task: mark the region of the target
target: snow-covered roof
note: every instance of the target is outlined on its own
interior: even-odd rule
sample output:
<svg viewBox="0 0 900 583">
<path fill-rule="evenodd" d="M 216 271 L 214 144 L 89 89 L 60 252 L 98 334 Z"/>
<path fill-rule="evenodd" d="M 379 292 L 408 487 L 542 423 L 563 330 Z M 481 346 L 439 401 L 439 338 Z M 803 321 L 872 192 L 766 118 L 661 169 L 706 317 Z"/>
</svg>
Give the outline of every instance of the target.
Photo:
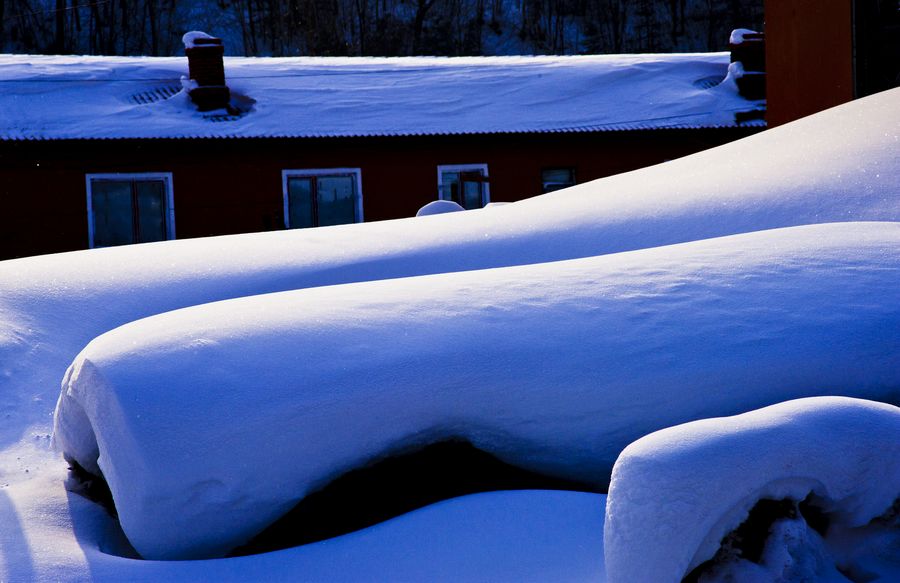
<svg viewBox="0 0 900 583">
<path fill-rule="evenodd" d="M 226 78 L 236 105 L 250 112 L 230 116 L 224 111 L 198 113 L 183 89 L 182 78 L 188 75 L 187 58 L 0 55 L 0 139 L 11 140 L 139 138 L 329 137 L 552 132 L 585 132 L 675 128 L 736 127 L 735 114 L 762 106 L 740 97 L 728 73 L 729 53 L 703 54 L 481 57 L 333 58 L 225 58 Z M 742 125 L 765 125 L 760 119 Z"/>
</svg>

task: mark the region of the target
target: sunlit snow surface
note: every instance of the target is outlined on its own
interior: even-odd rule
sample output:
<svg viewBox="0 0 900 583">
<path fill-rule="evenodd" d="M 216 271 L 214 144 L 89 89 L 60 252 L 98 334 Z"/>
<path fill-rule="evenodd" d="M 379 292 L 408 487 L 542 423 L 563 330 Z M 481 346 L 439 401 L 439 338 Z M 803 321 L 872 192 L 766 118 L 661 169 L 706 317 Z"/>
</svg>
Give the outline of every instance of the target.
<svg viewBox="0 0 900 583">
<path fill-rule="evenodd" d="M 180 241 L 0 262 L 0 431 L 0 514 L 2 549 L 0 580 L 114 580 L 127 579 L 204 578 L 197 569 L 239 573 L 242 565 L 269 565 L 266 576 L 295 569 L 302 549 L 252 558 L 202 563 L 134 562 L 97 553 L 96 547 L 115 550 L 115 538 L 98 507 L 63 491 L 64 464 L 48 452 L 52 408 L 66 367 L 92 338 L 132 320 L 187 306 L 244 295 L 347 282 L 577 258 L 781 227 L 840 221 L 897 221 L 900 214 L 900 172 L 895 154 L 900 146 L 900 112 L 897 90 L 874 96 L 706 153 L 499 208 L 399 221 L 312 230 Z M 863 310 L 892 310 L 897 304 L 867 293 L 850 307 Z M 574 532 L 572 545 L 602 556 L 602 547 Z M 897 342 L 897 329 L 885 328 L 879 332 L 886 343 Z M 845 226 L 865 239 L 872 224 Z M 699 358 L 682 363 L 700 374 L 705 362 Z M 884 263 L 896 260 L 896 246 L 885 250 Z M 543 361 L 527 363 L 530 370 L 542 371 Z M 678 411 L 679 399 L 666 404 L 666 410 Z M 559 564 L 560 579 L 566 579 L 565 564 Z M 446 366 L 446 357 L 434 362 L 434 367 Z M 533 514 L 520 509 L 523 522 Z M 769 302 L 778 310 L 778 294 Z M 864 373 L 864 382 L 880 382 Z M 813 284 L 812 292 L 829 289 Z M 652 274 L 652 263 L 640 267 Z M 897 227 L 884 224 L 875 231 Z"/>
<path fill-rule="evenodd" d="M 604 487 L 618 452 L 641 435 L 684 421 L 739 412 L 797 397 L 834 393 L 900 402 L 900 255 L 900 223 L 847 223 L 796 227 L 562 262 L 308 289 L 205 304 L 136 321 L 96 338 L 79 354 L 63 385 L 54 437 L 60 449 L 96 474 L 98 465 L 110 485 L 125 533 L 145 558 L 202 558 L 222 554 L 246 541 L 302 498 L 341 474 L 394 452 L 458 436 L 514 465 Z"/>
</svg>

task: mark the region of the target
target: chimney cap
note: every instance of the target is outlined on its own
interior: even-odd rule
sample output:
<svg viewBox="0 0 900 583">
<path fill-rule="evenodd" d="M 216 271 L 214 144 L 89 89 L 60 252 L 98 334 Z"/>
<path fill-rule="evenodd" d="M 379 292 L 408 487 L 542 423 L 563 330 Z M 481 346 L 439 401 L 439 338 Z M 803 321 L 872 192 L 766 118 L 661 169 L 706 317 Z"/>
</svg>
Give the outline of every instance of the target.
<svg viewBox="0 0 900 583">
<path fill-rule="evenodd" d="M 728 43 L 732 46 L 740 45 L 746 42 L 759 42 L 764 40 L 765 36 L 764 32 L 759 32 L 748 29 L 741 28 L 732 30 Z"/>
<path fill-rule="evenodd" d="M 220 38 L 214 37 L 202 31 L 191 31 L 183 34 L 182 41 L 186 49 L 191 49 L 199 46 L 222 45 L 222 41 Z"/>
</svg>

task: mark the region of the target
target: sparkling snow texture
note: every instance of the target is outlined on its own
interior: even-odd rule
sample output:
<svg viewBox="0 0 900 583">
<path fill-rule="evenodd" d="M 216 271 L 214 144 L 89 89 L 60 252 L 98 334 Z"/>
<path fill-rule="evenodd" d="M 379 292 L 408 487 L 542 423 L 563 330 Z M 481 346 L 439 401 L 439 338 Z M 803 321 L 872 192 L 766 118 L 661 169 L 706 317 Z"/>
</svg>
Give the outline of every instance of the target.
<svg viewBox="0 0 900 583">
<path fill-rule="evenodd" d="M 571 261 L 302 290 L 206 304 L 133 322 L 96 338 L 78 355 L 63 386 L 54 435 L 58 447 L 90 471 L 100 469 L 110 485 L 125 534 L 144 558 L 177 559 L 216 556 L 245 541 L 305 496 L 343 473 L 390 453 L 458 436 L 510 463 L 537 471 L 605 486 L 616 455 L 629 443 L 651 431 L 698 418 L 731 414 L 801 396 L 843 394 L 900 403 L 900 223 L 850 223 L 796 227 Z"/>
<path fill-rule="evenodd" d="M 886 404 L 834 396 L 791 401 L 733 417 L 702 420 L 658 431 L 627 446 L 615 464 L 606 512 L 605 551 L 608 583 L 679 583 L 693 568 L 714 557 L 724 536 L 744 521 L 753 505 L 762 498 L 804 500 L 810 493 L 831 522 L 818 554 L 802 548 L 806 555 L 821 554 L 820 561 L 797 565 L 802 556 L 780 561 L 783 571 L 766 573 L 761 566 L 746 565 L 740 581 L 847 581 L 836 571 L 833 556 L 828 565 L 828 543 L 845 546 L 849 532 L 866 527 L 872 520 L 888 513 L 900 497 L 900 408 Z M 816 533 L 804 534 L 799 520 L 778 522 L 770 535 L 776 542 L 808 536 L 817 539 Z M 861 557 L 842 557 L 844 572 L 867 572 L 853 565 Z M 894 556 L 894 574 L 900 572 L 900 557 Z M 900 540 L 895 525 L 894 540 Z"/>
</svg>

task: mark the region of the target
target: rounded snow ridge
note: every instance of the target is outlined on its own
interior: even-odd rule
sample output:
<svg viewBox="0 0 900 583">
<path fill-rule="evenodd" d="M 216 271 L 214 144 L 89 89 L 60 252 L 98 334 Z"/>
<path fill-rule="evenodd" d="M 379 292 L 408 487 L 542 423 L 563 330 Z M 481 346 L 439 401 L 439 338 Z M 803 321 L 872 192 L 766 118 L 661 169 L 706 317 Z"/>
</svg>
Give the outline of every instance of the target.
<svg viewBox="0 0 900 583">
<path fill-rule="evenodd" d="M 417 211 L 416 217 L 426 216 L 449 213 L 466 210 L 456 202 L 448 200 L 436 200 L 426 204 Z"/>
</svg>

